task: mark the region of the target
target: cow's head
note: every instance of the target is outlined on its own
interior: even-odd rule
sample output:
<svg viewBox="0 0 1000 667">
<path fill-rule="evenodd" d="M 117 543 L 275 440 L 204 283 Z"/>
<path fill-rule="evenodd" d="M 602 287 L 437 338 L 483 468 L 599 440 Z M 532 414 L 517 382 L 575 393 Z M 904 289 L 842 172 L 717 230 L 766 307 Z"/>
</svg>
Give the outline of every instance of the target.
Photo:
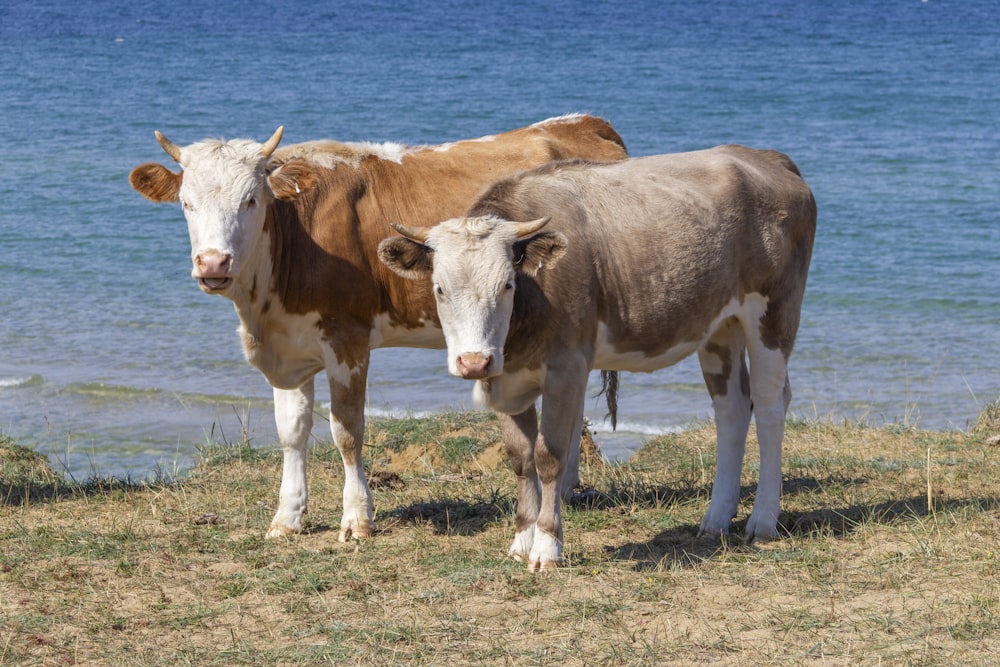
<svg viewBox="0 0 1000 667">
<path fill-rule="evenodd" d="M 503 348 L 509 328 L 518 271 L 533 276 L 544 267 L 551 267 L 565 253 L 567 242 L 563 234 L 553 231 L 540 231 L 551 219 L 547 217 L 530 222 L 517 223 L 493 217 L 472 217 L 449 220 L 429 229 L 391 225 L 401 236 L 384 239 L 379 246 L 379 258 L 389 268 L 404 278 L 417 279 L 431 275 L 438 313 L 447 344 L 449 373 L 468 379 L 483 379 L 500 375 L 503 371 Z"/>
<path fill-rule="evenodd" d="M 193 264 L 192 276 L 199 281 L 201 289 L 208 293 L 226 293 L 259 247 L 267 209 L 273 199 L 293 199 L 314 184 L 308 163 L 293 159 L 276 167 L 268 164 L 283 134 L 283 127 L 279 127 L 263 145 L 247 140 L 207 140 L 180 148 L 158 131 L 154 133 L 160 145 L 182 168 L 181 172 L 174 172 L 157 163 L 147 163 L 135 168 L 130 175 L 130 183 L 135 190 L 153 202 L 180 202 L 188 224 Z"/>
</svg>

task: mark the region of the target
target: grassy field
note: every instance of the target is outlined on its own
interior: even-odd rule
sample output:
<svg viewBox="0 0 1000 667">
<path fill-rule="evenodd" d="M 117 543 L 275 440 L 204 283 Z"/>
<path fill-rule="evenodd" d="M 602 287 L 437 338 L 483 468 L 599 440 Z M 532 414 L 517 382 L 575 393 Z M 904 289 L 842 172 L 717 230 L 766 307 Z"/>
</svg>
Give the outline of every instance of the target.
<svg viewBox="0 0 1000 667">
<path fill-rule="evenodd" d="M 512 537 L 513 486 L 493 417 L 480 414 L 443 415 L 426 420 L 372 421 L 366 455 L 373 482 L 379 531 L 371 540 L 337 543 L 342 467 L 332 446 L 318 442 L 311 451 L 311 529 L 289 540 L 263 541 L 277 495 L 280 454 L 236 443 L 204 450 L 200 465 L 182 480 L 135 483 L 119 480 L 67 481 L 35 453 L 0 437 L 0 665 L 447 665 L 845 664 L 988 665 L 1000 663 L 1000 406 L 993 403 L 967 433 L 789 421 L 785 449 L 782 539 L 757 547 L 696 537 L 714 473 L 713 428 L 704 426 L 652 441 L 627 464 L 607 465 L 591 454 L 581 467 L 586 489 L 565 510 L 566 568 L 536 576 L 504 557 Z M 755 444 L 750 443 L 739 522 L 747 517 L 756 479 Z"/>
</svg>

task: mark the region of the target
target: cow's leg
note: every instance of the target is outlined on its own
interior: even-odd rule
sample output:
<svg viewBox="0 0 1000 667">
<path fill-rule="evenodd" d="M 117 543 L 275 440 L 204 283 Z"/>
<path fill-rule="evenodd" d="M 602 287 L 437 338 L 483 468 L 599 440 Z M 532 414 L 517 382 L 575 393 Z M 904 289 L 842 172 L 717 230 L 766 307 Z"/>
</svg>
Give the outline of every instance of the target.
<svg viewBox="0 0 1000 667">
<path fill-rule="evenodd" d="M 283 463 L 278 508 L 265 537 L 274 538 L 301 532 L 303 515 L 307 512 L 308 498 L 306 469 L 307 459 L 307 443 L 313 424 L 314 382 L 312 378 L 297 389 L 291 390 L 273 389 L 276 430 L 283 450 Z"/>
<path fill-rule="evenodd" d="M 332 436 L 343 460 L 345 476 L 343 495 L 343 512 L 338 540 L 344 542 L 351 538 L 369 538 L 375 531 L 373 502 L 363 465 L 362 448 L 365 424 L 364 407 L 368 365 L 368 354 L 348 371 L 344 365 L 338 365 L 328 369 L 331 401 L 330 418 Z"/>
<path fill-rule="evenodd" d="M 580 484 L 579 469 L 581 454 L 581 445 L 583 426 L 583 406 L 581 406 L 580 417 L 579 423 L 574 429 L 566 464 L 561 487 L 561 495 L 564 500 L 568 500 L 572 495 L 574 489 Z"/>
<path fill-rule="evenodd" d="M 550 365 L 544 380 L 541 428 L 535 447 L 535 464 L 541 486 L 541 503 L 536 524 L 535 537 L 528 564 L 529 571 L 547 570 L 561 565 L 563 537 L 561 514 L 561 486 L 574 429 L 581 426 L 583 405 L 589 369 L 584 359 L 575 357 L 559 361 L 559 365 Z"/>
<path fill-rule="evenodd" d="M 496 413 L 502 430 L 504 443 L 517 483 L 517 499 L 515 523 L 515 537 L 508 554 L 518 561 L 525 561 L 529 558 L 535 537 L 535 525 L 538 516 L 540 501 L 540 491 L 534 458 L 534 449 L 538 432 L 537 413 L 533 403 L 529 409 L 518 415 L 510 415 L 500 412 Z"/>
<path fill-rule="evenodd" d="M 787 373 L 787 359 L 781 350 L 768 348 L 760 342 L 750 343 L 750 383 L 760 451 L 760 474 L 753 508 L 747 524 L 745 540 L 749 542 L 770 540 L 778 537 L 777 524 L 780 511 L 780 501 L 782 482 L 781 460 L 782 456 L 782 446 L 787 408 L 791 398 L 791 391 Z"/>
<path fill-rule="evenodd" d="M 709 508 L 701 524 L 700 533 L 717 536 L 728 534 L 731 522 L 738 509 L 741 475 L 751 414 L 750 385 L 745 357 L 745 340 L 742 328 L 734 320 L 723 324 L 720 328 L 698 352 L 702 372 L 713 403 L 717 433 L 717 464 Z"/>
</svg>

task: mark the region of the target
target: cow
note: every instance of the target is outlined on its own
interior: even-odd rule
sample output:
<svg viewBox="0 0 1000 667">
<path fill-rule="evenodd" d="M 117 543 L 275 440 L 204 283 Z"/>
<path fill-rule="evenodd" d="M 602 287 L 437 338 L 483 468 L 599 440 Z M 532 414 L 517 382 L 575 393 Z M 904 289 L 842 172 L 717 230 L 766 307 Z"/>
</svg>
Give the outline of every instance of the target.
<svg viewBox="0 0 1000 667">
<path fill-rule="evenodd" d="M 265 536 L 273 538 L 302 532 L 307 511 L 306 444 L 313 425 L 314 375 L 325 370 L 330 388 L 330 419 L 332 435 L 346 469 L 339 541 L 371 536 L 375 530 L 372 498 L 362 462 L 365 399 L 370 350 L 383 347 L 445 347 L 429 285 L 403 280 L 383 267 L 376 258 L 378 243 L 392 233 L 388 221 L 400 221 L 418 228 L 463 213 L 479 191 L 500 177 L 556 159 L 620 160 L 627 157 L 623 140 L 606 120 L 573 113 L 493 136 L 436 145 L 411 147 L 390 143 L 314 141 L 277 148 L 284 131 L 280 126 L 263 145 L 250 140 L 206 140 L 181 148 L 156 131 L 159 146 L 183 168 L 177 173 L 158 163 L 141 164 L 129 174 L 132 188 L 154 202 L 180 202 L 189 227 L 193 275 L 203 292 L 231 299 L 240 320 L 239 333 L 246 359 L 262 372 L 273 388 L 275 421 L 284 457 L 278 507 Z"/>
<path fill-rule="evenodd" d="M 561 565 L 563 537 L 558 486 L 591 368 L 651 372 L 697 353 L 716 417 L 718 465 L 709 505 L 699 530 L 706 535 L 727 535 L 738 508 L 741 472 L 752 410 L 755 415 L 761 458 L 759 486 L 745 532 L 746 541 L 775 539 L 780 508 L 782 438 L 791 393 L 786 367 L 797 333 L 816 225 L 816 201 L 795 164 L 784 154 L 732 145 L 692 152 L 639 158 L 603 165 L 572 160 L 543 166 L 497 181 L 461 216 L 429 229 L 395 225 L 400 235 L 381 242 L 379 259 L 404 278 L 422 279 L 430 274 L 447 346 L 450 374 L 475 381 L 474 399 L 498 413 L 518 488 L 515 535 L 509 554 L 536 572 Z M 536 418 L 535 401 L 542 396 L 540 427 Z"/>
</svg>

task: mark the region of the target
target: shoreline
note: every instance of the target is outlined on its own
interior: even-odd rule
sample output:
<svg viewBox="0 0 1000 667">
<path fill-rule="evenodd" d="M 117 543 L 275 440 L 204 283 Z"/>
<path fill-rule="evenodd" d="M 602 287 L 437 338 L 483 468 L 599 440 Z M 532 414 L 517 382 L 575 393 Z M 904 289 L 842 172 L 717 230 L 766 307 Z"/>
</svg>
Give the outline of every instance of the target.
<svg viewBox="0 0 1000 667">
<path fill-rule="evenodd" d="M 105 471 L 89 460 L 85 468 L 79 464 L 67 465 L 67 459 L 86 457 L 86 452 L 75 450 L 47 451 L 29 439 L 0 433 L 0 438 L 45 456 L 53 470 L 70 481 L 85 479 L 112 479 L 137 480 L 166 478 L 181 479 L 200 466 L 204 451 L 230 447 L 241 447 L 265 452 L 281 452 L 276 439 L 262 441 L 253 427 L 247 428 L 248 415 L 236 416 L 240 429 L 228 430 L 211 425 L 205 442 L 190 444 L 192 451 L 186 457 L 158 462 L 147 470 Z M 585 439 L 590 441 L 593 450 L 605 463 L 627 465 L 647 449 L 666 439 L 707 429 L 714 433 L 714 422 L 710 419 L 701 419 L 658 433 L 614 432 L 586 420 L 584 427 Z M 365 458 L 379 455 L 377 441 L 383 437 L 382 433 L 417 423 L 429 425 L 449 422 L 495 424 L 495 417 L 490 410 L 451 410 L 408 412 L 376 410 L 367 414 Z M 868 419 L 815 419 L 792 415 L 785 420 L 788 425 L 805 424 L 836 430 L 852 431 L 860 429 L 896 431 L 934 436 L 967 435 L 990 428 L 984 424 L 993 424 L 994 435 L 1000 438 L 1000 396 L 982 409 L 975 422 L 970 422 L 965 429 L 929 429 L 903 422 L 873 422 Z M 317 412 L 320 424 L 316 426 L 309 446 L 310 452 L 321 450 L 332 452 L 339 459 L 339 455 L 329 436 L 325 419 Z M 752 444 L 748 439 L 748 452 Z M 752 421 L 751 432 L 756 428 Z"/>
</svg>

